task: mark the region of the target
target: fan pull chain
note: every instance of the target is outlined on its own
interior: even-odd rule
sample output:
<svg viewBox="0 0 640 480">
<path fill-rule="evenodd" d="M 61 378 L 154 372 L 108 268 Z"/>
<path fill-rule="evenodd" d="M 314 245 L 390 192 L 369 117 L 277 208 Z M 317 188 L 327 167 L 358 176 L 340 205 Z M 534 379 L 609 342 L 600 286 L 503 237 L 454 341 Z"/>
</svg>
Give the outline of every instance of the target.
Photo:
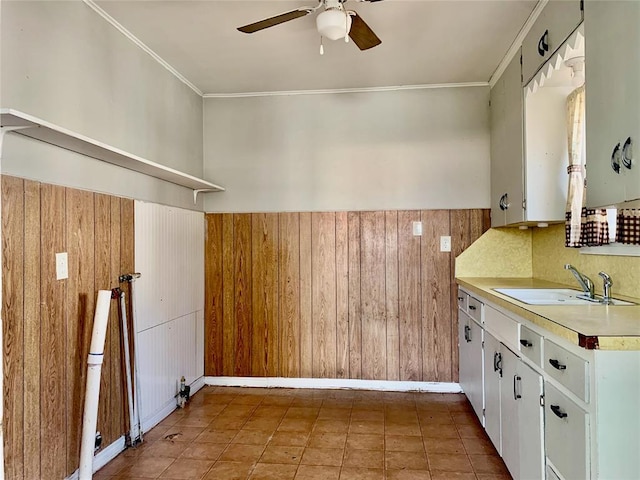
<svg viewBox="0 0 640 480">
<path fill-rule="evenodd" d="M 323 38 L 321 35 L 320 40 L 320 55 L 324 55 Z"/>
</svg>

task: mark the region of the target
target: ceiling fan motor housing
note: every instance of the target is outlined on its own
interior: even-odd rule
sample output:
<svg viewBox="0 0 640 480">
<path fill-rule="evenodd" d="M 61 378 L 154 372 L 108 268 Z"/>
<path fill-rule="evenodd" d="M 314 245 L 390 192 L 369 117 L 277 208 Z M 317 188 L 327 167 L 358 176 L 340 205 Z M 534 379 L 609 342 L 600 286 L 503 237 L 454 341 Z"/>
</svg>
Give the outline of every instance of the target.
<svg viewBox="0 0 640 480">
<path fill-rule="evenodd" d="M 335 40 L 346 37 L 349 34 L 352 22 L 351 17 L 348 13 L 341 9 L 337 8 L 330 8 L 317 15 L 316 20 L 317 29 L 321 36 L 325 37 L 331 40 Z"/>
</svg>

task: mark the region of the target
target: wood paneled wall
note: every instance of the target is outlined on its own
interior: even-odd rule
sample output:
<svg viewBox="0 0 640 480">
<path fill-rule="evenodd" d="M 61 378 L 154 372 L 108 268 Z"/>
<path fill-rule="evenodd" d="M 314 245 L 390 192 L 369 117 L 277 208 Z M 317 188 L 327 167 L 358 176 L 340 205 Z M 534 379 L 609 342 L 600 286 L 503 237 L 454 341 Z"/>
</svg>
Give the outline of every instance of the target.
<svg viewBox="0 0 640 480">
<path fill-rule="evenodd" d="M 490 227 L 489 210 L 424 210 L 359 212 L 216 214 L 206 214 L 205 270 L 205 376 L 267 376 L 452 382 L 458 379 L 457 324 L 457 288 L 453 279 L 455 257 Z M 439 252 L 441 235 L 452 235 L 452 253 Z M 423 222 L 423 236 L 412 236 L 413 221 Z"/>
<path fill-rule="evenodd" d="M 78 468 L 82 417 L 88 353 L 97 290 L 118 287 L 118 275 L 134 269 L 133 246 L 133 201 L 115 197 L 3 176 L 1 180 L 2 210 L 3 300 L 2 304 L 4 363 L 4 437 L 5 475 L 7 479 L 62 479 Z M 117 303 L 112 301 L 102 371 L 98 423 L 106 447 L 126 431 L 121 368 L 121 344 Z M 55 253 L 68 252 L 69 279 L 56 281 Z"/>
</svg>

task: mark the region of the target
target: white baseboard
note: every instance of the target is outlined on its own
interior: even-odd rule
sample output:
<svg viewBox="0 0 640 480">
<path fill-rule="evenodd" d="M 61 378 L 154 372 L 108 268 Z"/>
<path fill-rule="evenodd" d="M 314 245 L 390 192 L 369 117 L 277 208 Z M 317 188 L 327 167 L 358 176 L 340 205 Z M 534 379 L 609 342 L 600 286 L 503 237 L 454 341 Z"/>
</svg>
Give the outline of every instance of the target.
<svg viewBox="0 0 640 480">
<path fill-rule="evenodd" d="M 202 376 L 197 379 L 190 384 L 190 395 L 193 395 L 202 388 L 206 385 L 204 376 Z"/>
<path fill-rule="evenodd" d="M 125 449 L 125 436 L 121 436 L 120 438 L 102 450 L 94 456 L 93 465 L 93 471 L 94 473 L 112 460 Z M 175 398 L 168 402 L 157 412 L 149 418 L 142 422 L 142 428 L 143 432 L 148 431 L 163 420 L 177 408 Z M 206 385 L 205 377 L 200 377 L 190 384 L 191 389 L 190 394 L 194 394 Z M 67 480 L 78 480 L 79 471 L 77 470 L 65 479 Z"/>
<path fill-rule="evenodd" d="M 163 420 L 175 410 L 177 406 L 175 398 L 172 398 L 165 403 L 161 408 L 152 414 L 148 417 L 142 419 L 141 424 L 142 429 L 143 433 L 150 430 Z"/>
<path fill-rule="evenodd" d="M 156 412 L 149 417 L 142 420 L 142 431 L 146 432 L 150 430 L 172 413 L 177 407 L 176 399 L 174 398 L 168 401 Z M 200 377 L 190 384 L 190 395 L 194 395 L 199 390 L 206 385 L 205 377 Z"/>
<path fill-rule="evenodd" d="M 96 455 L 94 457 L 92 468 L 93 474 L 119 455 L 125 448 L 125 437 L 121 436 L 120 438 L 102 450 Z M 66 480 L 78 480 L 79 470 L 76 470 L 75 472 L 66 478 Z"/>
<path fill-rule="evenodd" d="M 207 376 L 202 378 L 206 385 L 215 386 L 278 388 L 334 389 L 347 389 L 404 392 L 456 393 L 462 393 L 461 386 L 457 383 L 433 382 L 393 381 L 349 379 L 303 378 L 259 377 L 217 377 Z"/>
</svg>

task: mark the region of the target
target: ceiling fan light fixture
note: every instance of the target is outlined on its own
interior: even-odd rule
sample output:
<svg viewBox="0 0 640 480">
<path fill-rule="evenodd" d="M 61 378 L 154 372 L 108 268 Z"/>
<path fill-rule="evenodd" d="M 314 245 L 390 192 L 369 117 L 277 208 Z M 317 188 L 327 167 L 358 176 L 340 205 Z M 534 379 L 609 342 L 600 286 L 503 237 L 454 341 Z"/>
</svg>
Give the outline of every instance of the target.
<svg viewBox="0 0 640 480">
<path fill-rule="evenodd" d="M 318 14 L 316 18 L 316 23 L 317 29 L 320 35 L 331 40 L 335 40 L 346 37 L 348 36 L 352 23 L 351 16 L 345 11 L 337 9 L 328 9 Z"/>
</svg>

